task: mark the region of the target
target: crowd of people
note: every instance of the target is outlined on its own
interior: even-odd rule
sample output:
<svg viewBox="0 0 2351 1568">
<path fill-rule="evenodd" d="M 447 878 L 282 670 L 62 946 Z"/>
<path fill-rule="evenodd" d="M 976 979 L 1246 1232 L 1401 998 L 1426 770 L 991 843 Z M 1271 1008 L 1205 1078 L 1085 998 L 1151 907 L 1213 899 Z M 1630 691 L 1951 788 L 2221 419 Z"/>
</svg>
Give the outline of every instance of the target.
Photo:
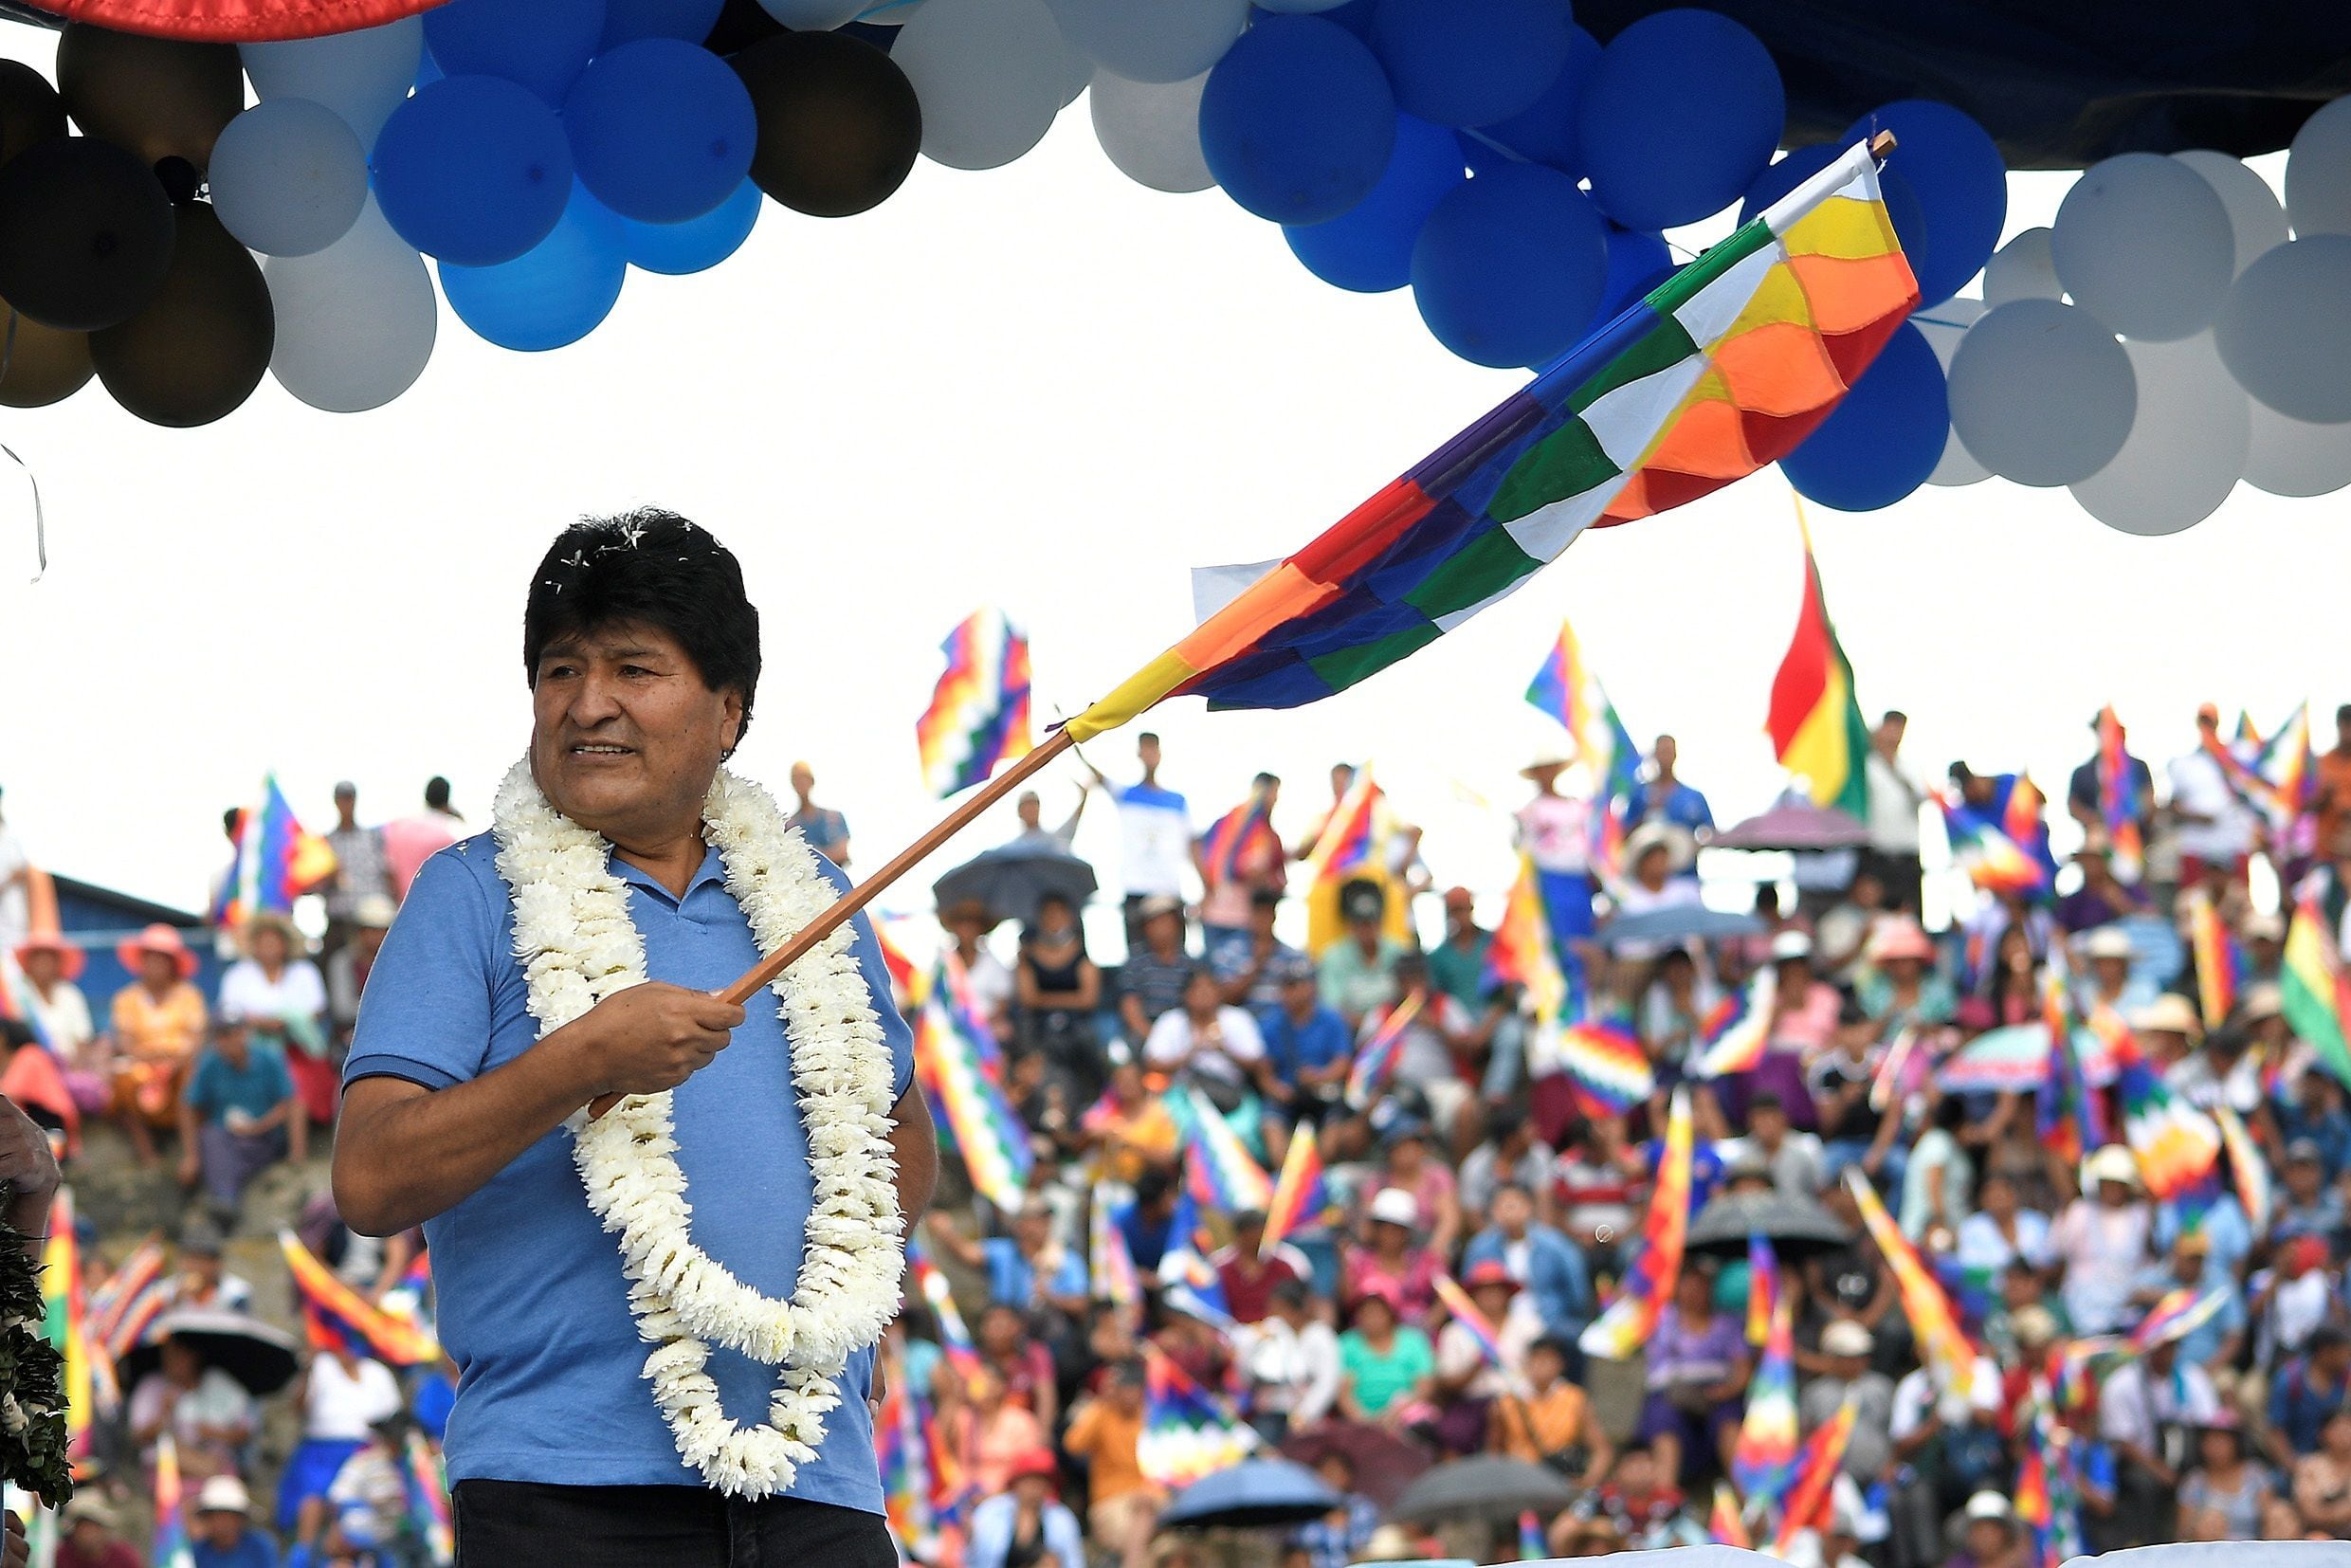
<svg viewBox="0 0 2351 1568">
<path fill-rule="evenodd" d="M 2306 906 L 2339 957 L 2351 905 L 2351 707 L 2304 811 L 2281 820 L 2243 794 L 2212 710 L 2163 775 L 2124 755 L 2125 808 L 2094 755 L 2062 796 L 2083 837 L 2066 870 L 2035 889 L 1991 889 L 1945 931 L 1922 923 L 1922 818 L 1995 782 L 1961 766 L 1931 789 L 1903 754 L 1900 714 L 1873 730 L 1865 846 L 1803 859 L 1793 898 L 1767 884 L 1735 933 L 1616 939 L 1620 922 L 1703 907 L 1695 863 L 1716 822 L 1662 736 L 1629 794 L 1595 801 L 1569 757 L 1537 757 L 1515 831 L 1576 1007 L 1637 1039 L 1652 1087 L 1622 1107 L 1582 1090 L 1491 947 L 1503 889 L 1439 888 L 1414 833 L 1340 767 L 1322 820 L 1283 835 L 1274 777 L 1208 821 L 1164 780 L 1158 739 L 1141 737 L 1136 783 L 1094 776 L 1058 827 L 1026 795 L 1013 847 L 1066 860 L 1091 793 L 1118 814 L 1124 951 L 1096 957 L 1075 895 L 942 906 L 940 951 L 976 1001 L 1030 1156 L 1024 1191 L 982 1196 L 952 1181 L 914 1241 L 954 1285 L 975 1354 L 915 1289 L 886 1345 L 892 1379 L 920 1402 L 939 1462 L 912 1556 L 980 1568 L 1205 1562 L 1197 1538 L 1160 1526 L 1169 1497 L 1148 1441 L 1158 1366 L 1211 1393 L 1259 1445 L 1316 1468 L 1340 1505 L 1282 1535 L 1285 1568 L 1427 1555 L 1431 1542 L 1383 1517 L 1404 1484 L 1447 1459 L 1500 1453 L 1557 1471 L 1576 1500 L 1535 1522 L 1550 1551 L 1571 1556 L 1707 1541 L 1759 1355 L 1746 1331 L 1749 1265 L 1691 1251 L 1637 1363 L 1605 1362 L 1581 1342 L 1633 1262 L 1677 1090 L 1694 1105 L 1691 1211 L 1738 1192 L 1777 1192 L 1826 1210 L 1842 1240 L 1788 1255 L 1801 1433 L 1852 1413 L 1832 1508 L 1789 1548 L 1818 1568 L 2038 1568 L 2044 1539 L 2015 1506 L 2035 1402 L 2058 1379 L 2079 1541 L 2091 1551 L 2176 1539 L 2351 1539 L 2351 1127 L 2344 1083 L 2287 1018 L 2279 983 L 2288 913 Z M 345 788 L 318 951 L 281 915 L 253 914 L 210 1003 L 181 932 L 157 925 L 121 944 L 132 984 L 96 1007 L 75 988 L 82 954 L 55 932 L 22 933 L 9 1094 L 71 1138 L 104 1118 L 140 1161 L 172 1159 L 190 1194 L 174 1302 L 244 1310 L 251 1292 L 219 1260 L 254 1176 L 331 1136 L 337 1065 L 406 878 Z M 267 1436 L 253 1394 L 172 1338 L 97 1437 L 60 1563 L 126 1565 L 155 1433 L 173 1430 L 201 1564 L 401 1562 L 430 1559 L 392 1489 L 410 1428 L 436 1431 L 453 1368 L 390 1368 L 346 1348 L 312 1352 L 291 1395 L 297 1443 Z M 2110 1141 L 2066 1158 L 2044 1135 L 2043 1088 L 1985 1086 L 1945 1070 L 1989 1032 L 2040 1022 L 2054 974 L 2082 1015 L 2126 1035 L 2182 1107 L 2233 1111 L 2248 1134 L 2195 1190 L 2154 1196 L 2105 1060 L 2087 1064 Z M 1267 1214 L 1191 1202 L 1199 1117 L 1212 1113 L 1268 1174 L 1312 1127 L 1332 1204 L 1267 1246 Z M 1858 1172 L 1940 1275 L 1985 1364 L 1968 1391 L 1938 1382 L 1845 1174 Z M 315 1249 L 371 1302 L 402 1287 L 416 1239 L 376 1243 L 342 1229 L 322 1195 L 307 1220 Z M 1696 1068 L 1722 1000 L 1769 995 L 1762 1060 L 1723 1077 Z M 2226 987 L 2145 934 L 2210 910 L 2240 958 Z M 795 827 L 847 863 L 848 826 L 797 767 Z M 2221 1302 L 2181 1333 L 2129 1337 L 2181 1289 Z M 1216 1275 L 1215 1308 L 1160 1284 L 1195 1249 Z M 1108 1229 L 1145 1287 L 1128 1302 L 1100 1267 Z M 94 1284 L 140 1238 L 85 1237 Z M 1368 1093 L 1358 1067 L 1366 1043 L 1393 1044 L 1393 1069 Z M 1736 1498 L 1765 1537 L 1781 1497 Z M 1341 857 L 1323 840 L 1360 818 L 1373 828 Z M 2287 903 L 2255 907 L 2255 860 Z M 1490 1337 L 1444 1304 L 1456 1281 Z M 1484 1547 L 1517 1549 L 1515 1517 Z M 2251 1157 L 2268 1182 L 2229 1179 Z"/>
</svg>

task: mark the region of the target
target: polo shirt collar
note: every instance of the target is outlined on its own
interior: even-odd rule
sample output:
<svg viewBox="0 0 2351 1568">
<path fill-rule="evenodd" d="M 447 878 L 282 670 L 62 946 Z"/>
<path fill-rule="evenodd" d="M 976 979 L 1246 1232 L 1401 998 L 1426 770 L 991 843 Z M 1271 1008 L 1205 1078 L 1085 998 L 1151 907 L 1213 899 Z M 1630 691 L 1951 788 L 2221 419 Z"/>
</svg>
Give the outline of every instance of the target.
<svg viewBox="0 0 2351 1568">
<path fill-rule="evenodd" d="M 608 865 L 625 884 L 647 891 L 674 906 L 685 902 L 648 873 L 611 851 L 608 853 Z M 702 863 L 690 880 L 686 891 L 687 898 L 706 884 L 725 884 L 725 873 L 722 861 L 716 848 L 705 844 L 705 853 Z"/>
</svg>

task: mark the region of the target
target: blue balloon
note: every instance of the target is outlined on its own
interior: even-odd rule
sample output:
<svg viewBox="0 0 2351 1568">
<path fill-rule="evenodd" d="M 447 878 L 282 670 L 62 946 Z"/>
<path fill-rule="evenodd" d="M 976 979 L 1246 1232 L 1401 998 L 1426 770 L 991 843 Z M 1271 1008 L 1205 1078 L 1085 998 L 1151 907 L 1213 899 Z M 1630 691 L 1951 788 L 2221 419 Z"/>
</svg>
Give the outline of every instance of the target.
<svg viewBox="0 0 2351 1568">
<path fill-rule="evenodd" d="M 1577 137 L 1594 200 L 1623 227 L 1652 231 L 1698 221 L 1735 201 L 1773 156 L 1781 131 L 1786 100 L 1778 73 L 1767 50 L 1745 27 L 1714 12 L 1679 9 L 1656 12 L 1631 25 L 1606 46 L 1586 82 L 1577 112 Z"/>
<path fill-rule="evenodd" d="M 1821 504 L 1850 512 L 1876 510 L 1895 503 L 1923 483 L 1941 459 L 1950 429 L 1945 377 L 1932 347 L 1914 324 L 1904 321 L 1840 403 L 1795 450 L 1780 460 L 1783 473 L 1796 491 Z"/>
<path fill-rule="evenodd" d="M 1389 166 L 1371 193 L 1346 212 L 1320 224 L 1285 226 L 1284 234 L 1295 255 L 1319 278 L 1337 286 L 1359 292 L 1383 292 L 1402 287 L 1410 282 L 1412 252 L 1424 221 L 1442 198 L 1465 180 L 1463 151 L 1452 132 L 1407 115 L 1398 115 Z"/>
<path fill-rule="evenodd" d="M 1486 125 L 1522 112 L 1536 101 L 1569 62 L 1571 26 L 1567 0 L 1383 0 L 1375 15 L 1371 41 L 1403 111 L 1435 123 L 1458 127 Z"/>
<path fill-rule="evenodd" d="M 1368 44 L 1372 40 L 1376 12 L 1376 0 L 1345 0 L 1345 3 L 1313 14 L 1342 27 Z M 1262 14 L 1255 19 L 1264 20 Z"/>
<path fill-rule="evenodd" d="M 707 38 L 724 8 L 724 0 L 606 0 L 604 27 L 598 47 L 599 53 L 645 37 L 668 37 L 698 45 Z"/>
<path fill-rule="evenodd" d="M 598 200 L 623 217 L 649 223 L 679 223 L 708 213 L 734 193 L 749 171 L 759 130 L 752 100 L 742 81 L 728 64 L 701 46 L 667 38 L 647 38 L 599 55 L 582 75 L 563 106 L 578 176 Z"/>
<path fill-rule="evenodd" d="M 374 188 L 383 215 L 400 236 L 424 253 L 465 266 L 486 266 L 516 259 L 546 238 L 561 215 L 573 184 L 573 159 L 560 120 L 538 98 L 519 85 L 490 76 L 450 76 L 417 92 L 392 111 L 377 139 L 372 160 Z"/>
<path fill-rule="evenodd" d="M 1527 160 L 1579 176 L 1582 173 L 1576 129 L 1577 108 L 1588 79 L 1600 55 L 1600 45 L 1580 27 L 1570 24 L 1568 60 L 1544 91 L 1530 106 L 1506 119 L 1478 128 L 1477 136 Z"/>
<path fill-rule="evenodd" d="M 1842 149 L 1839 144 L 1821 143 L 1794 150 L 1760 172 L 1749 185 L 1741 200 L 1739 217 L 1742 225 L 1832 162 Z"/>
<path fill-rule="evenodd" d="M 1567 175 L 1535 165 L 1517 165 L 1489 172 L 1448 193 L 1430 213 L 1414 249 L 1411 273 L 1415 301 L 1430 330 L 1451 353 L 1476 363 L 1497 367 L 1539 365 L 1575 343 L 1602 299 L 1609 267 L 1605 224 L 1594 205 Z"/>
<path fill-rule="evenodd" d="M 1591 323 L 1595 329 L 1614 318 L 1625 306 L 1645 296 L 1676 269 L 1672 254 L 1661 235 L 1610 227 L 1607 235 L 1608 257 L 1606 278 L 1601 302 Z"/>
<path fill-rule="evenodd" d="M 1999 243 L 2007 210 L 2006 166 L 1996 143 L 1977 122 L 1959 110 L 1931 100 L 1908 100 L 1889 104 L 1854 124 L 1844 138 L 1847 145 L 1882 129 L 1893 132 L 1898 144 L 1879 175 L 1891 221 L 1904 243 L 1920 285 L 1922 306 L 1947 301 L 1979 272 Z"/>
<path fill-rule="evenodd" d="M 1218 184 L 1246 210 L 1284 224 L 1318 224 L 1345 212 L 1374 190 L 1387 167 L 1395 136 L 1396 108 L 1386 78 L 1370 48 L 1344 28 L 1312 14 L 1260 16 L 1210 73 L 1199 106 L 1199 132 L 1203 154 Z"/>
<path fill-rule="evenodd" d="M 598 46 L 607 23 L 605 0 L 453 0 L 425 13 L 426 37 L 433 59 L 446 75 L 483 74 L 501 78 L 530 89 L 551 107 L 558 106 Z"/>
<path fill-rule="evenodd" d="M 563 347 L 586 336 L 609 315 L 626 280 L 622 222 L 583 189 L 576 186 L 557 226 L 539 245 L 517 259 L 494 266 L 471 267 L 442 263 L 438 268 L 443 290 L 453 312 L 478 336 L 499 346 L 526 353 Z"/>
<path fill-rule="evenodd" d="M 683 223 L 659 225 L 622 220 L 622 246 L 627 262 L 642 269 L 672 276 L 701 272 L 730 257 L 747 239 L 757 222 L 763 196 L 756 185 L 745 179 L 735 193 L 709 213 Z"/>
</svg>

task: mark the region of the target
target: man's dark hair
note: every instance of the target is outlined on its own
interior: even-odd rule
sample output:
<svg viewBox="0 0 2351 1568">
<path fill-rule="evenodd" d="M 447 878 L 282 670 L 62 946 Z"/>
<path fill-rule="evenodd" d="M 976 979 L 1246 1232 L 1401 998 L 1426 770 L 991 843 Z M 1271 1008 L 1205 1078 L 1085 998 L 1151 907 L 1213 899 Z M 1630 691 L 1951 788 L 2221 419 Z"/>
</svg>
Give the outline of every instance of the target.
<svg viewBox="0 0 2351 1568">
<path fill-rule="evenodd" d="M 1263 788 L 1276 786 L 1280 783 L 1279 776 L 1269 772 L 1261 772 L 1254 775 L 1253 788 Z"/>
<path fill-rule="evenodd" d="M 1881 723 L 1900 722 L 1906 725 L 1909 717 L 1904 711 L 1897 709 L 1886 709 L 1882 716 Z"/>
<path fill-rule="evenodd" d="M 674 512 L 643 507 L 612 518 L 586 519 L 558 534 L 535 573 L 526 601 L 523 654 L 527 681 L 535 686 L 542 650 L 555 640 L 630 621 L 650 625 L 676 640 L 711 691 L 735 689 L 742 699 L 738 737 L 748 729 L 760 665 L 757 611 L 747 598 L 738 560 L 708 532 Z"/>
<path fill-rule="evenodd" d="M 423 796 L 424 802 L 428 808 L 438 811 L 445 811 L 448 808 L 452 792 L 451 784 L 445 776 L 433 775 L 425 785 Z"/>
<path fill-rule="evenodd" d="M 2351 703 L 2345 703 L 2338 706 L 2335 717 L 2338 726 L 2351 723 Z"/>
</svg>

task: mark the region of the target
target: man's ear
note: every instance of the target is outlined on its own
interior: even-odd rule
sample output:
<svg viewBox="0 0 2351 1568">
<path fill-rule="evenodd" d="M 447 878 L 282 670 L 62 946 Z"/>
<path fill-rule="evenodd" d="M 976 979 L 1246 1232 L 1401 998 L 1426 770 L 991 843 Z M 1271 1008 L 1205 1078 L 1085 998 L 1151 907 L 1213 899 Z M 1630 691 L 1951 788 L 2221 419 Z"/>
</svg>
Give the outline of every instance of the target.
<svg viewBox="0 0 2351 1568">
<path fill-rule="evenodd" d="M 722 722 L 722 755 L 730 756 L 738 747 L 745 724 L 745 704 L 742 693 L 738 688 L 730 687 L 722 694 L 723 714 Z"/>
</svg>

